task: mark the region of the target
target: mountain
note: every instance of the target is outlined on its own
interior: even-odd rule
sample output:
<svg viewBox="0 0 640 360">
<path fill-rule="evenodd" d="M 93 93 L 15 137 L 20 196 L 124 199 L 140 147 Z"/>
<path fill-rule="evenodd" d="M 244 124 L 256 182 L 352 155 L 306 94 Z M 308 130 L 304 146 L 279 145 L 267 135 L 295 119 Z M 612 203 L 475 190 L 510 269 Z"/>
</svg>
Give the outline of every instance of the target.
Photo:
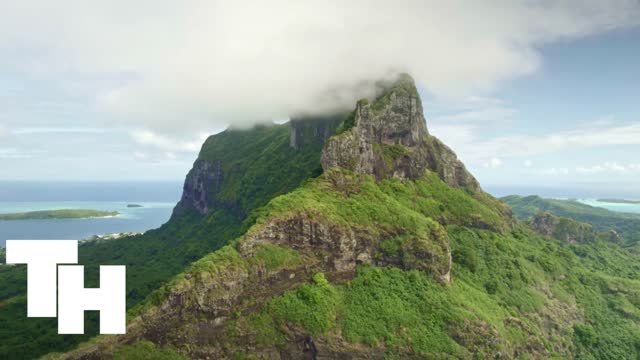
<svg viewBox="0 0 640 360">
<path fill-rule="evenodd" d="M 85 265 L 87 286 L 98 287 L 98 265 L 118 264 L 127 266 L 127 308 L 133 307 L 168 280 L 182 271 L 191 263 L 246 232 L 255 220 L 250 214 L 276 196 L 292 191 L 307 179 L 317 176 L 322 172 L 320 157 L 324 142 L 344 118 L 344 113 L 331 116 L 295 119 L 289 124 L 256 127 L 249 130 L 228 130 L 210 137 L 205 142 L 191 172 L 186 177 L 183 196 L 171 219 L 160 228 L 138 236 L 129 236 L 104 242 L 83 242 L 79 247 L 79 263 Z M 0 355 L 1 359 L 21 359 L 38 357 L 52 351 L 68 350 L 98 333 L 98 315 L 94 312 L 88 312 L 85 336 L 58 336 L 56 319 L 40 318 L 26 318 L 26 269 L 24 265 L 0 266 Z"/>
<path fill-rule="evenodd" d="M 640 214 L 615 212 L 605 209 L 584 204 L 574 200 L 545 199 L 538 196 L 520 196 L 512 195 L 501 199 L 511 206 L 516 217 L 522 220 L 529 220 L 541 213 L 545 212 L 555 216 L 574 220 L 591 225 L 595 231 L 608 234 L 608 236 L 616 242 L 620 242 L 626 246 L 636 246 L 640 241 Z"/>
<path fill-rule="evenodd" d="M 359 100 L 351 113 L 317 118 L 294 119 L 290 124 L 258 127 L 248 131 L 229 130 L 208 138 L 185 182 L 183 197 L 166 225 L 145 235 L 80 246 L 83 263 L 128 265 L 128 334 L 96 337 L 67 351 L 95 333 L 95 316 L 91 318 L 94 332 L 85 337 L 64 337 L 53 335 L 42 320 L 24 318 L 24 267 L 0 267 L 0 302 L 0 355 L 4 358 L 30 358 L 57 349 L 46 358 L 81 359 L 196 359 L 533 358 L 636 359 L 640 354 L 640 268 L 638 256 L 602 238 L 587 238 L 588 225 L 548 217 L 540 218 L 539 226 L 513 219 L 511 207 L 487 194 L 450 149 L 428 132 L 419 95 L 411 78 L 405 75 L 386 85 L 376 98 Z"/>
<path fill-rule="evenodd" d="M 511 208 L 487 194 L 450 149 L 428 133 L 419 96 L 410 77 L 402 76 L 374 99 L 359 100 L 353 111 L 331 125 L 310 121 L 293 122 L 287 143 L 282 134 L 277 146 L 289 148 L 276 163 L 284 163 L 309 143 L 318 145 L 304 175 L 290 168 L 285 177 L 268 163 L 274 158 L 262 156 L 271 139 L 243 154 L 233 148 L 258 141 L 261 137 L 222 141 L 234 131 L 210 138 L 185 183 L 185 193 L 170 224 L 198 215 L 205 223 L 229 213 L 243 220 L 235 238 L 216 251 L 208 253 L 154 291 L 130 310 L 130 324 L 126 336 L 101 336 L 68 353 L 51 356 L 69 359 L 114 358 L 290 359 L 353 358 L 636 358 L 640 352 L 640 264 L 636 255 L 599 238 L 582 241 L 557 240 L 534 231 L 535 226 L 512 219 Z M 550 216 L 543 224 L 559 229 L 589 229 L 576 222 L 568 226 Z M 259 206 L 251 201 L 266 189 Z M 234 171 L 236 162 L 246 171 Z M 309 141 L 299 141 L 304 133 Z"/>
</svg>

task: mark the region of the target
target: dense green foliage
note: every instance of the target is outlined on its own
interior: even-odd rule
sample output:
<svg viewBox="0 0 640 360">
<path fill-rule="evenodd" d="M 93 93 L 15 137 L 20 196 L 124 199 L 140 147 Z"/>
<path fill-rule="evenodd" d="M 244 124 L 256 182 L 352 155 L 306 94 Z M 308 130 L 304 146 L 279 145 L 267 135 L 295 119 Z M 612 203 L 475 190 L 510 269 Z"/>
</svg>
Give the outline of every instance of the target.
<svg viewBox="0 0 640 360">
<path fill-rule="evenodd" d="M 499 355 L 509 358 L 532 358 L 637 359 L 640 352 L 640 258 L 621 247 L 599 240 L 573 245 L 536 234 L 524 224 L 513 223 L 504 204 L 483 193 L 448 186 L 432 171 L 415 181 L 382 180 L 333 168 L 321 175 L 319 160 L 322 143 L 308 138 L 316 134 L 312 128 L 300 128 L 302 146 L 291 147 L 288 126 L 273 126 L 244 131 L 228 131 L 210 138 L 203 147 L 200 160 L 221 161 L 224 178 L 215 193 L 211 193 L 213 210 L 205 216 L 186 210 L 159 229 L 141 235 L 100 242 L 85 242 L 80 248 L 81 263 L 95 265 L 87 268 L 87 286 L 98 286 L 96 264 L 127 264 L 128 306 L 132 317 L 154 309 L 173 291 L 192 286 L 191 279 L 217 279 L 239 268 L 254 276 L 256 271 L 272 271 L 304 265 L 305 258 L 294 249 L 270 244 L 257 244 L 253 257 L 243 258 L 237 248 L 243 234 L 255 231 L 273 219 L 306 213 L 338 227 L 359 230 L 380 246 L 375 260 L 388 261 L 396 266 L 360 265 L 354 278 L 331 281 L 322 273 L 316 273 L 309 281 L 234 315 L 227 323 L 225 342 L 242 342 L 249 333 L 257 346 L 283 347 L 294 329 L 331 344 L 348 343 L 356 350 L 379 353 L 388 358 L 484 358 Z M 26 319 L 26 267 L 1 265 L 0 274 L 0 358 L 32 358 L 53 350 L 63 351 L 96 334 L 96 313 L 89 313 L 86 336 L 58 336 L 55 319 Z M 619 229 L 629 241 L 634 240 L 635 218 L 592 208 L 575 202 L 509 197 L 517 217 L 528 218 L 542 211 L 588 223 L 600 230 Z M 116 358 L 182 359 L 180 350 L 143 340 L 114 349 Z M 449 246 L 453 261 L 450 284 L 433 275 L 447 266 Z M 400 148 L 386 146 L 378 148 L 388 160 L 402 155 Z M 577 224 L 566 220 L 562 232 Z"/>
<path fill-rule="evenodd" d="M 302 187 L 289 194 L 273 199 L 268 206 L 260 209 L 256 212 L 259 216 L 258 223 L 272 215 L 303 210 L 311 210 L 339 224 L 347 226 L 359 225 L 367 227 L 375 224 L 377 227 L 398 228 L 404 233 L 423 232 L 437 224 L 433 219 L 439 219 L 446 223 L 454 223 L 474 227 L 486 227 L 494 229 L 507 229 L 506 220 L 492 208 L 493 204 L 500 208 L 500 203 L 481 193 L 475 197 L 468 194 L 465 190 L 452 188 L 445 184 L 435 173 L 429 172 L 419 181 L 405 182 L 393 179 L 376 182 L 372 177 L 355 174 L 348 171 L 330 170 L 320 178 L 309 181 Z"/>
<path fill-rule="evenodd" d="M 203 146 L 200 155 L 201 159 L 221 162 L 223 175 L 218 194 L 213 194 L 216 208 L 227 212 L 231 210 L 244 217 L 254 209 L 263 205 L 274 196 L 286 193 L 299 185 L 305 179 L 319 175 L 322 171 L 320 158 L 323 142 L 315 137 L 313 126 L 307 124 L 324 120 L 322 119 L 312 119 L 302 125 L 301 138 L 297 140 L 303 145 L 296 149 L 290 146 L 290 131 L 289 124 L 257 127 L 250 131 L 227 131 L 211 137 Z M 340 116 L 329 118 L 329 121 L 339 121 Z"/>
<path fill-rule="evenodd" d="M 289 212 L 304 212 L 310 209 L 338 224 L 361 225 L 373 229 L 398 224 L 406 233 L 381 242 L 381 250 L 394 255 L 401 251 L 411 233 L 423 231 L 432 217 L 447 222 L 446 232 L 450 240 L 454 262 L 451 285 L 443 285 L 434 280 L 428 272 L 387 267 L 360 266 L 357 277 L 347 282 L 329 283 L 318 275 L 312 281 L 269 301 L 257 312 L 230 327 L 242 326 L 252 331 L 260 344 L 282 346 L 291 326 L 304 328 L 314 338 L 326 338 L 328 342 L 345 341 L 378 349 L 390 357 L 485 357 L 501 353 L 508 357 L 576 357 L 588 359 L 636 359 L 640 352 L 640 264 L 638 257 L 615 245 L 601 241 L 572 245 L 536 234 L 522 224 L 508 228 L 498 206 L 492 208 L 490 199 L 479 200 L 464 190 L 448 187 L 436 176 L 429 174 L 422 180 L 405 182 L 390 180 L 380 182 L 343 171 L 331 171 L 288 194 L 277 198 L 259 212 L 257 224 Z M 343 191 L 336 191 L 336 182 Z"/>
<path fill-rule="evenodd" d="M 417 355 L 436 357 L 451 355 L 463 357 L 498 351 L 505 353 L 535 351 L 545 356 L 567 357 L 570 350 L 582 358 L 634 359 L 640 350 L 640 331 L 637 324 L 638 303 L 636 298 L 640 283 L 627 277 L 617 277 L 590 271 L 595 259 L 582 258 L 559 243 L 554 243 L 523 230 L 503 237 L 485 231 L 451 228 L 459 236 L 454 244 L 458 248 L 468 248 L 485 253 L 486 257 L 480 258 L 477 270 L 456 264 L 453 285 L 444 288 L 422 272 L 387 268 L 362 267 L 357 277 L 346 285 L 306 285 L 270 302 L 255 318 L 267 327 L 256 327 L 256 331 L 264 331 L 262 341 L 277 343 L 285 336 L 272 326 L 288 322 L 303 326 L 312 334 L 322 333 L 328 337 L 338 328 L 347 341 L 388 348 L 388 355 L 401 354 L 408 349 Z M 604 252 L 609 256 L 632 261 L 605 244 L 580 246 L 590 252 Z M 527 236 L 527 241 L 518 243 L 516 237 Z M 631 276 L 638 276 L 637 265 Z"/>
<path fill-rule="evenodd" d="M 0 214 L 0 220 L 36 220 L 59 219 L 76 219 L 100 217 L 106 217 L 117 216 L 119 213 L 115 211 L 104 211 L 85 209 L 61 209 L 59 210 L 50 210 L 15 213 Z"/>
<path fill-rule="evenodd" d="M 540 212 L 548 212 L 556 216 L 568 218 L 592 225 L 594 229 L 600 232 L 604 232 L 615 229 L 627 245 L 632 245 L 640 242 L 640 214 L 624 213 L 616 212 L 601 208 L 591 206 L 572 200 L 544 199 L 538 196 L 529 196 L 525 197 L 512 195 L 501 199 L 511 206 L 516 217 L 522 220 L 528 220 Z"/>
<path fill-rule="evenodd" d="M 164 349 L 156 347 L 154 344 L 148 341 L 141 341 L 134 344 L 125 346 L 115 353 L 114 360 L 128 360 L 132 359 L 141 360 L 185 360 L 188 359 L 172 349 L 168 348 Z"/>
<path fill-rule="evenodd" d="M 79 248 L 79 263 L 87 265 L 85 269 L 87 286 L 98 286 L 98 265 L 118 264 L 127 266 L 127 307 L 132 308 L 166 281 L 206 254 L 221 247 L 244 232 L 253 222 L 255 218 L 245 216 L 254 209 L 264 205 L 273 197 L 287 192 L 300 185 L 303 180 L 321 174 L 320 157 L 322 142 L 304 137 L 313 135 L 312 130 L 303 135 L 304 146 L 296 149 L 289 146 L 290 128 L 287 124 L 244 130 L 225 131 L 209 138 L 203 146 L 200 157 L 209 160 L 221 160 L 225 174 L 223 183 L 216 197 L 217 206 L 205 217 L 191 210 L 173 218 L 159 229 L 149 231 L 142 235 L 125 237 L 108 241 L 82 243 Z M 65 350 L 97 334 L 97 313 L 88 311 L 85 336 L 61 336 L 57 334 L 57 320 L 53 319 L 26 317 L 26 265 L 0 266 L 0 358 L 32 358 L 48 352 Z"/>
</svg>

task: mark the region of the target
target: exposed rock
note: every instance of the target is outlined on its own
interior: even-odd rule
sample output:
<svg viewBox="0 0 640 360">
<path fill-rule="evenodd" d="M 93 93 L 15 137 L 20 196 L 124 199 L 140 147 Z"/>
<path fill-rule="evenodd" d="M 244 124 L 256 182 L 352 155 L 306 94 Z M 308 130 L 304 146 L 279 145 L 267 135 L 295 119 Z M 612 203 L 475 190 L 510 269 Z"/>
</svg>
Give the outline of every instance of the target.
<svg viewBox="0 0 640 360">
<path fill-rule="evenodd" d="M 187 176 L 184 184 L 182 197 L 174 209 L 173 215 L 178 215 L 183 213 L 188 209 L 194 209 L 201 214 L 206 214 L 212 205 L 215 194 L 219 191 L 223 180 L 223 174 L 220 160 L 211 161 L 199 158 L 195 163 L 193 167 Z"/>
<path fill-rule="evenodd" d="M 465 187 L 475 191 L 481 190 L 479 184 L 458 159 L 454 152 L 435 137 L 429 135 L 423 113 L 422 104 L 413 80 L 407 75 L 403 75 L 372 103 L 365 99 L 359 101 L 354 111 L 343 125 L 343 132 L 329 139 L 323 152 L 321 162 L 325 170 L 334 167 L 341 167 L 360 173 L 372 175 L 379 179 L 393 177 L 401 179 L 416 179 L 421 177 L 427 169 L 439 174 L 446 183 L 452 186 Z"/>
<path fill-rule="evenodd" d="M 242 319 L 240 315 L 254 312 L 269 300 L 308 281 L 315 274 L 320 272 L 336 284 L 354 278 L 358 264 L 389 266 L 425 271 L 442 284 L 451 282 L 452 259 L 448 234 L 441 223 L 431 220 L 414 233 L 392 223 L 384 224 L 355 225 L 346 218 L 338 221 L 309 207 L 276 215 L 254 225 L 241 239 L 197 262 L 191 270 L 162 290 L 163 298 L 134 321 L 126 335 L 112 338 L 65 356 L 72 359 L 102 358 L 119 345 L 134 343 L 140 339 L 147 339 L 156 344 L 169 344 L 192 358 L 217 359 L 233 358 L 234 353 L 252 353 L 259 358 L 284 359 L 384 358 L 385 351 L 383 347 L 350 343 L 338 334 L 327 334 L 315 339 L 302 329 L 286 327 L 286 344 L 278 347 L 261 345 L 251 333 L 236 334 L 232 337 L 226 336 L 227 328 L 233 319 Z M 344 117 L 291 121 L 289 146 L 298 151 L 310 145 L 325 145 L 321 159 L 328 191 L 334 191 L 347 198 L 358 192 L 365 174 L 372 175 L 377 179 L 394 178 L 410 180 L 422 178 L 427 170 L 435 172 L 449 185 L 482 193 L 478 184 L 448 147 L 428 133 L 419 96 L 412 79 L 404 76 L 373 103 L 359 101 L 352 115 L 343 122 L 341 134 L 330 137 Z M 187 177 L 182 198 L 173 214 L 193 209 L 202 215 L 225 204 L 216 199 L 225 178 L 222 161 L 199 159 Z M 270 268 L 256 259 L 262 247 L 274 245 L 294 251 L 302 260 L 298 263 Z M 493 354 L 496 341 L 491 329 L 483 329 L 473 341 L 473 347 Z M 482 221 L 471 218 L 470 222 L 484 226 Z M 482 328 L 482 324 L 472 324 L 462 329 L 477 327 Z M 333 169 L 339 166 L 357 173 Z"/>
<path fill-rule="evenodd" d="M 174 209 L 173 216 L 178 216 L 193 210 L 201 215 L 205 215 L 214 209 L 221 209 L 231 213 L 240 220 L 246 217 L 248 210 L 242 207 L 242 200 L 232 196 L 228 196 L 230 188 L 242 178 L 243 174 L 250 172 L 246 165 L 242 167 L 238 163 L 241 158 L 219 153 L 225 149 L 218 145 L 217 153 L 207 149 L 216 146 L 216 142 L 225 141 L 218 136 L 232 135 L 240 141 L 244 135 L 243 130 L 227 130 L 223 133 L 214 135 L 207 139 L 199 156 L 185 180 L 181 199 Z M 334 133 L 336 128 L 344 118 L 344 113 L 326 116 L 302 117 L 292 119 L 289 124 L 289 146 L 299 154 L 305 154 L 305 150 L 309 153 L 319 153 L 326 140 Z M 257 188 L 261 184 L 256 184 Z"/>
<path fill-rule="evenodd" d="M 313 144 L 323 145 L 334 133 L 336 129 L 344 118 L 344 114 L 338 114 L 329 116 L 315 117 L 293 118 L 290 121 L 291 132 L 290 130 L 290 145 L 291 147 L 299 150 L 306 145 Z"/>
<path fill-rule="evenodd" d="M 274 244 L 288 247 L 304 253 L 316 254 L 320 253 L 324 254 L 317 259 L 322 270 L 336 277 L 351 276 L 355 274 L 356 260 L 356 248 L 357 242 L 355 234 L 349 229 L 333 224 L 317 214 L 311 213 L 300 213 L 285 219 L 277 219 L 262 227 L 259 232 L 251 233 L 239 244 L 239 251 L 245 258 L 255 255 L 255 248 L 261 244 Z"/>
<path fill-rule="evenodd" d="M 547 212 L 537 214 L 530 223 L 533 230 L 543 235 L 562 241 L 573 244 L 591 242 L 596 238 L 596 233 L 590 224 L 582 223 L 566 218 L 557 217 Z"/>
<path fill-rule="evenodd" d="M 142 316 L 133 322 L 125 335 L 100 342 L 93 346 L 66 355 L 66 359 L 98 359 L 106 357 L 114 343 L 127 344 L 143 338 L 158 344 L 170 344 L 189 354 L 193 358 L 232 358 L 233 351 L 249 352 L 273 359 L 324 358 L 383 358 L 384 351 L 375 347 L 364 347 L 350 343 L 339 337 L 314 339 L 301 329 L 290 328 L 286 347 L 278 349 L 260 347 L 249 335 L 236 337 L 241 343 L 230 344 L 225 337 L 225 327 L 236 314 L 250 312 L 268 300 L 307 281 L 319 271 L 334 283 L 349 280 L 356 276 L 356 264 L 388 265 L 425 271 L 442 283 L 450 282 L 451 258 L 448 236 L 443 227 L 435 222 L 429 233 L 407 237 L 396 257 L 383 254 L 379 245 L 386 239 L 395 235 L 380 229 L 364 229 L 338 224 L 309 209 L 271 219 L 253 228 L 233 245 L 214 253 L 203 259 L 167 288 L 168 295 L 161 303 L 144 312 Z M 260 249 L 274 245 L 293 250 L 301 257 L 299 263 L 268 269 L 256 259 Z"/>
<path fill-rule="evenodd" d="M 612 229 L 608 231 L 601 234 L 601 237 L 605 239 L 605 241 L 607 241 L 616 244 L 622 244 L 622 240 L 619 234 L 616 230 Z"/>
</svg>

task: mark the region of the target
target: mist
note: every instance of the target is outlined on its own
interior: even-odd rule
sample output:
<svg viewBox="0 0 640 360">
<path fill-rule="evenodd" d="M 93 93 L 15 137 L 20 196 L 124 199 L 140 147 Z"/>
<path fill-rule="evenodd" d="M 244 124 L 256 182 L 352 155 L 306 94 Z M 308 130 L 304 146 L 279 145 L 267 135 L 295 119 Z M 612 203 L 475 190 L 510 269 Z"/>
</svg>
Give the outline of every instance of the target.
<svg viewBox="0 0 640 360">
<path fill-rule="evenodd" d="M 117 0 L 97 2 L 63 0 L 53 1 L 5 1 L 0 4 L 0 52 L 16 56 L 4 56 L 1 65 L 30 75 L 71 80 L 89 73 L 121 79 L 110 86 L 91 93 L 96 111 L 106 114 L 104 121 L 149 132 L 148 141 L 159 141 L 153 136 L 190 136 L 229 125 L 238 127 L 285 118 L 293 114 L 315 114 L 349 108 L 357 98 L 373 94 L 375 80 L 390 78 L 401 71 L 410 73 L 424 92 L 435 97 L 453 98 L 491 93 L 503 82 L 536 72 L 543 65 L 537 49 L 542 45 L 634 25 L 640 23 L 640 4 L 631 0 L 591 1 L 396 1 L 129 1 Z"/>
</svg>

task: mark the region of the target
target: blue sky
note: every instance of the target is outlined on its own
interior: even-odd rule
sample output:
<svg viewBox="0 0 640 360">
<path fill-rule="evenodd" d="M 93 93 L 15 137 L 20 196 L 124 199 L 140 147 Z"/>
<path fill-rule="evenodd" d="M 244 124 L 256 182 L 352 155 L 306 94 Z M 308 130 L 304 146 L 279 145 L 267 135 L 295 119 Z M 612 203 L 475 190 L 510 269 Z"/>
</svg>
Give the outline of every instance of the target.
<svg viewBox="0 0 640 360">
<path fill-rule="evenodd" d="M 640 120 L 640 29 L 622 30 L 544 46 L 540 50 L 543 63 L 538 71 L 505 84 L 477 107 L 463 114 L 474 120 L 450 119 L 461 115 L 455 107 L 431 112 L 429 121 L 434 133 L 446 139 L 485 184 L 507 184 L 548 185 L 590 183 L 597 185 L 604 183 L 624 185 L 639 190 L 640 164 Z M 429 110 L 430 104 L 427 98 L 424 105 Z M 466 141 L 464 136 L 472 136 L 474 140 Z M 522 149 L 529 146 L 533 149 Z"/>
<path fill-rule="evenodd" d="M 0 30 L 0 180 L 163 180 L 184 178 L 206 136 L 230 125 L 240 127 L 285 118 L 291 113 L 327 111 L 346 106 L 369 91 L 362 84 L 398 70 L 411 72 L 419 85 L 430 131 L 451 146 L 483 184 L 552 186 L 582 184 L 598 187 L 637 189 L 640 178 L 640 4 L 636 1 L 528 2 L 499 1 L 431 3 L 407 0 L 405 6 L 391 6 L 385 2 L 366 2 L 372 11 L 362 18 L 359 6 L 338 2 L 311 7 L 281 0 L 269 6 L 228 1 L 199 3 L 186 7 L 179 2 L 165 1 L 152 11 L 144 1 L 133 7 L 120 0 L 98 7 L 72 1 L 42 2 L 28 0 L 25 5 L 2 4 L 0 12 L 5 15 Z"/>
</svg>

